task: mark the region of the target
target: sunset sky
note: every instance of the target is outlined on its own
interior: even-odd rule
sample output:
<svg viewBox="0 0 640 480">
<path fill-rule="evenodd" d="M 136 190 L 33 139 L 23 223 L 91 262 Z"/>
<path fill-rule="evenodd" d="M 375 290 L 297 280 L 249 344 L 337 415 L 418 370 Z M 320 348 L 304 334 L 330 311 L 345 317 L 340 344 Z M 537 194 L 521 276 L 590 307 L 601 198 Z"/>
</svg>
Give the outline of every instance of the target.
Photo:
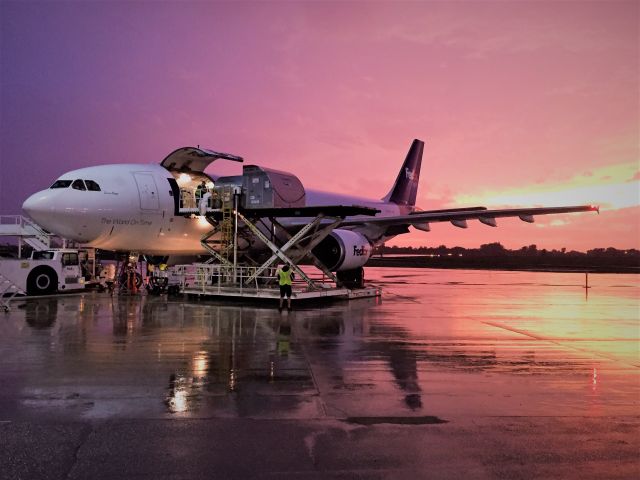
<svg viewBox="0 0 640 480">
<path fill-rule="evenodd" d="M 305 186 L 378 198 L 387 193 L 414 137 L 426 142 L 417 202 L 422 209 L 470 206 L 502 207 L 601 204 L 601 213 L 539 217 L 533 226 L 517 220 L 501 220 L 497 230 L 471 221 L 466 231 L 447 224 L 432 224 L 432 233 L 417 232 L 399 237 L 391 244 L 473 246 L 498 241 L 511 249 L 534 243 L 540 248 L 590 249 L 595 247 L 640 248 L 640 67 L 639 2 L 626 2 L 330 2 L 4 2 L 0 6 L 0 214 L 16 214 L 26 196 L 49 186 L 64 171 L 90 165 L 127 162 L 155 163 L 180 146 L 198 145 L 243 156 L 248 162 L 296 173 Z M 238 172 L 238 165 L 218 162 L 212 174 Z"/>
</svg>

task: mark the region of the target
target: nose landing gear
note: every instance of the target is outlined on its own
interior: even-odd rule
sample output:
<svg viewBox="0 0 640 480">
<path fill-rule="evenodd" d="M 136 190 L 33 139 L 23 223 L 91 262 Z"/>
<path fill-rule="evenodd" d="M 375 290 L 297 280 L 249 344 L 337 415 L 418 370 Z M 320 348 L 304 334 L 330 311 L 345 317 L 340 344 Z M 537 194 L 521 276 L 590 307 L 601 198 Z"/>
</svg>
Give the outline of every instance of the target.
<svg viewBox="0 0 640 480">
<path fill-rule="evenodd" d="M 127 254 L 119 269 L 117 281 L 118 281 L 118 293 L 123 294 L 135 294 L 139 293 L 141 286 L 142 288 L 143 280 L 142 273 L 136 270 L 137 265 L 141 268 L 139 257 L 137 254 Z"/>
</svg>

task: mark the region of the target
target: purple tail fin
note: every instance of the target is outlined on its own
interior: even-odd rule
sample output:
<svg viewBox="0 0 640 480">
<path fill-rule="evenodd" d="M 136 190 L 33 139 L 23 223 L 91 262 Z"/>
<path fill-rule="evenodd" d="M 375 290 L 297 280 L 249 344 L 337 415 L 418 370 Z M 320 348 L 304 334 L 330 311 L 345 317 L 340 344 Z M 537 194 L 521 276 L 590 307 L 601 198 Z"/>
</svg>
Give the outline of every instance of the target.
<svg viewBox="0 0 640 480">
<path fill-rule="evenodd" d="M 415 139 L 412 144 L 395 182 L 391 190 L 382 200 L 400 205 L 414 206 L 416 202 L 418 184 L 424 145 L 423 141 Z"/>
</svg>

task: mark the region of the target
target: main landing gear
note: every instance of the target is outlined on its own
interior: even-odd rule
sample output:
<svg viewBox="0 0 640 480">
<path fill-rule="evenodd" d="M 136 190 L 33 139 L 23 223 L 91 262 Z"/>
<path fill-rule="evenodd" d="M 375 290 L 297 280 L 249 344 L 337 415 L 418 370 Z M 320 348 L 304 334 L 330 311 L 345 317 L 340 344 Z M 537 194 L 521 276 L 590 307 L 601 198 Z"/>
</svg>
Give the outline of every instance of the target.
<svg viewBox="0 0 640 480">
<path fill-rule="evenodd" d="M 360 267 L 355 269 L 342 271 L 338 271 L 336 274 L 337 278 L 342 286 L 352 289 L 357 288 L 364 288 L 364 267 Z"/>
</svg>

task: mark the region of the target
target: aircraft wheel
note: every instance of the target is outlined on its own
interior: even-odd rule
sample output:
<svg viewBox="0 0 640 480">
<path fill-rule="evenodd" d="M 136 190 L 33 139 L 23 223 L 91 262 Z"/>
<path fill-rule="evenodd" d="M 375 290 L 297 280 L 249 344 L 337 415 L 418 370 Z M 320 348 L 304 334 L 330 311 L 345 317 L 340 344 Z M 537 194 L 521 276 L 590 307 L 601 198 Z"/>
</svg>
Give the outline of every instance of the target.
<svg viewBox="0 0 640 480">
<path fill-rule="evenodd" d="M 27 279 L 27 295 L 43 295 L 52 293 L 56 291 L 58 286 L 58 280 L 56 272 L 52 269 L 48 267 L 36 267 L 29 275 Z"/>
<path fill-rule="evenodd" d="M 128 276 L 127 272 L 125 272 L 121 274 L 120 279 L 120 289 L 126 291 L 128 290 Z M 143 281 L 142 277 L 139 272 L 135 272 L 134 277 L 135 275 L 135 279 L 136 289 L 140 290 L 141 286 L 142 288 Z"/>
</svg>

